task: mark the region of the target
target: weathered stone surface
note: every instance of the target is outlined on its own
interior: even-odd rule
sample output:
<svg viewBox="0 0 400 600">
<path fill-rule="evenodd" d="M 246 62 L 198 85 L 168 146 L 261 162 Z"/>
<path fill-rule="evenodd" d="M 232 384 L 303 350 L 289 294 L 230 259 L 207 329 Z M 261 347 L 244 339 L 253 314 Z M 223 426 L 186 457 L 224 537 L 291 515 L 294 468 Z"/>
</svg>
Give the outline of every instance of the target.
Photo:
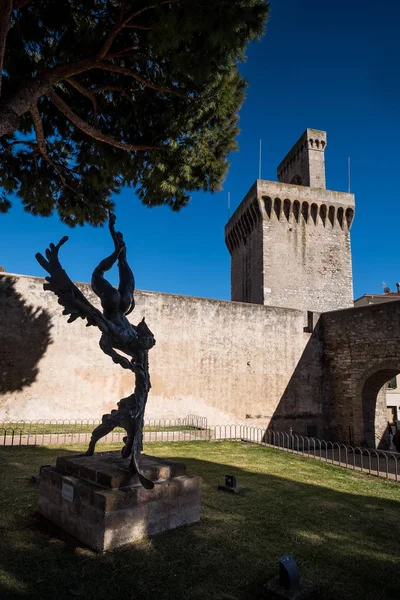
<svg viewBox="0 0 400 600">
<path fill-rule="evenodd" d="M 324 395 L 326 403 L 326 418 L 330 428 L 329 437 L 349 441 L 357 445 L 367 443 L 369 447 L 374 447 L 381 442 L 384 448 L 388 441 L 382 438 L 387 426 L 387 415 L 384 385 L 400 372 L 400 301 L 328 313 L 322 316 L 324 335 Z"/>
<path fill-rule="evenodd" d="M 307 129 L 281 162 L 277 169 L 277 173 L 279 182 L 298 185 L 307 186 L 313 188 L 325 189 L 326 185 L 325 176 L 325 165 L 324 154 L 327 143 L 327 136 L 325 131 L 311 129 Z"/>
<path fill-rule="evenodd" d="M 295 310 L 137 292 L 137 302 L 157 325 L 159 344 L 154 348 L 152 390 L 148 405 L 148 416 L 179 417 L 192 411 L 207 416 L 212 424 L 239 421 L 258 426 L 268 426 L 271 420 L 275 429 L 287 431 L 293 426 L 295 432 L 306 436 L 309 426 L 317 426 L 316 436 L 351 441 L 361 444 L 369 434 L 368 443 L 386 427 L 385 403 L 382 393 L 378 396 L 376 432 L 369 423 L 364 428 L 364 415 L 370 423 L 375 400 L 368 394 L 400 372 L 400 301 L 325 313 L 312 334 L 304 331 L 305 313 Z M 100 354 L 93 354 L 93 344 L 97 343 L 95 331 L 77 320 L 72 327 L 61 319 L 57 302 L 42 290 L 43 279 L 0 275 L 0 279 L 15 281 L 18 291 L 37 309 L 44 302 L 52 317 L 51 343 L 40 362 L 36 381 L 22 389 L 0 396 L 0 418 L 14 420 L 26 418 L 77 418 L 82 403 L 84 417 L 101 415 L 115 404 L 114 386 L 119 388 L 121 397 L 129 391 L 131 383 Z M 1 301 L 4 318 L 0 322 L 0 351 L 16 341 L 16 332 L 21 329 L 15 318 L 13 299 L 11 295 Z M 76 341 L 76 355 L 67 355 L 73 336 Z M 89 361 L 90 367 L 83 378 L 80 365 Z"/>
<path fill-rule="evenodd" d="M 268 424 L 290 380 L 310 335 L 303 331 L 306 319 L 304 311 L 147 292 L 135 291 L 137 314 L 145 316 L 157 333 L 157 343 L 152 351 L 151 366 L 152 387 L 146 409 L 146 419 L 181 418 L 190 413 L 207 417 L 210 424 L 241 422 Z M 132 392 L 132 375 L 116 368 L 111 360 L 96 350 L 99 338 L 98 332 L 92 327 L 87 328 L 81 319 L 69 325 L 61 314 L 57 300 L 42 289 L 44 278 L 0 275 L 0 286 L 12 286 L 34 310 L 43 308 L 51 318 L 51 343 L 38 364 L 36 379 L 28 385 L 0 394 L 0 420 L 55 419 L 95 419 L 115 408 L 115 402 Z M 3 316 L 0 322 L 0 361 L 3 349 L 15 343 L 19 353 L 25 348 L 22 333 L 26 334 L 26 328 L 21 329 L 15 296 L 0 297 L 0 308 Z M 88 285 L 78 284 L 91 303 L 98 306 L 98 301 Z M 8 368 L 18 376 L 19 368 L 17 361 Z M 19 373 L 22 382 L 24 373 Z M 310 402 L 310 413 L 314 410 Z"/>
<path fill-rule="evenodd" d="M 233 301 L 255 303 L 284 308 L 293 308 L 320 313 L 327 311 L 353 306 L 353 292 L 350 241 L 350 228 L 354 213 L 354 196 L 350 194 L 277 182 L 258 180 L 253 186 L 231 218 L 225 229 L 225 239 L 231 255 L 231 296 Z"/>
<path fill-rule="evenodd" d="M 181 526 L 200 521 L 201 505 L 201 477 L 186 474 L 185 464 L 143 456 L 143 468 L 147 474 L 155 483 L 154 490 L 147 490 L 137 483 L 131 481 L 130 485 L 126 485 L 127 479 L 128 459 L 120 459 L 113 453 L 103 453 L 90 457 L 60 457 L 57 461 L 57 466 L 43 469 L 39 491 L 39 505 L 41 514 L 87 546 L 100 552 Z M 85 478 L 68 472 L 83 473 Z M 106 486 L 100 485 L 99 480 L 104 482 Z M 122 483 L 125 487 L 114 487 Z M 116 473 L 117 467 L 121 473 Z"/>
<path fill-rule="evenodd" d="M 122 458 L 120 451 L 96 453 L 94 456 L 87 456 L 83 455 L 58 457 L 56 463 L 56 469 L 69 475 L 75 475 L 81 479 L 96 483 L 104 487 L 108 487 L 113 489 L 131 485 L 138 483 L 136 476 L 132 476 L 129 467 L 129 463 L 126 459 Z M 156 458 L 142 453 L 140 462 L 144 475 L 152 481 L 164 481 L 171 478 L 186 474 L 186 468 L 185 464 Z"/>
</svg>

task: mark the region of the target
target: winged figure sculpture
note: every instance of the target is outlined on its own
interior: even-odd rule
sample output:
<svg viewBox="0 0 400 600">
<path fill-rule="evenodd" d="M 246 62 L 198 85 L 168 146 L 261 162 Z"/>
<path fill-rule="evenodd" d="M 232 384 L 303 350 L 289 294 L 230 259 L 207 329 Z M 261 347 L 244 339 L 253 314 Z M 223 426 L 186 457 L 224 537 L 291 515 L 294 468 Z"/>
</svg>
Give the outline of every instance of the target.
<svg viewBox="0 0 400 600">
<path fill-rule="evenodd" d="M 134 298 L 135 283 L 133 274 L 128 264 L 126 254 L 126 246 L 121 232 L 115 231 L 115 214 L 109 213 L 109 228 L 114 244 L 114 250 L 111 255 L 100 262 L 93 272 L 91 284 L 93 290 L 100 300 L 102 312 L 92 305 L 68 276 L 58 258 L 60 247 L 68 241 L 68 237 L 63 237 L 57 245 L 51 244 L 45 253 L 46 257 L 39 253 L 35 256 L 40 264 L 49 274 L 43 289 L 52 291 L 58 298 L 58 302 L 64 307 L 63 314 L 69 315 L 68 322 L 72 322 L 79 318 L 86 319 L 86 326 L 97 326 L 101 333 L 99 344 L 102 351 L 123 368 L 133 371 L 135 377 L 135 386 L 133 394 L 119 401 L 117 409 L 102 417 L 102 422 L 92 433 L 87 455 L 93 455 L 97 441 L 117 427 L 123 427 L 127 433 L 122 453 L 125 458 L 130 457 L 130 464 L 132 472 L 137 474 L 142 485 L 148 489 L 154 488 L 154 484 L 141 472 L 139 458 L 142 447 L 144 413 L 150 386 L 148 353 L 155 343 L 154 336 L 143 319 L 136 327 L 128 321 L 127 316 L 135 307 Z M 119 273 L 119 288 L 114 288 L 103 276 L 117 262 Z"/>
</svg>

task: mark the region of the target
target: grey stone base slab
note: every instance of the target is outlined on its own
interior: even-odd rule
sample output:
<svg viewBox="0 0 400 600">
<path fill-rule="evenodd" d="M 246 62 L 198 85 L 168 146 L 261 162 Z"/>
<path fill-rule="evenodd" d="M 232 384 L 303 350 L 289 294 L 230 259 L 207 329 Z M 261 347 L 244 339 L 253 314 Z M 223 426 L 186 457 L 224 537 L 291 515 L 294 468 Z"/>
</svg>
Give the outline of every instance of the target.
<svg viewBox="0 0 400 600">
<path fill-rule="evenodd" d="M 151 490 L 144 489 L 129 473 L 129 459 L 122 459 L 119 452 L 98 453 L 91 457 L 77 456 L 58 457 L 56 467 L 49 467 L 42 469 L 39 491 L 39 506 L 41 514 L 88 547 L 99 552 L 107 550 L 185 525 L 200 521 L 201 505 L 201 478 L 187 474 L 185 465 L 143 455 L 141 465 L 146 475 L 154 481 L 155 487 Z"/>
</svg>

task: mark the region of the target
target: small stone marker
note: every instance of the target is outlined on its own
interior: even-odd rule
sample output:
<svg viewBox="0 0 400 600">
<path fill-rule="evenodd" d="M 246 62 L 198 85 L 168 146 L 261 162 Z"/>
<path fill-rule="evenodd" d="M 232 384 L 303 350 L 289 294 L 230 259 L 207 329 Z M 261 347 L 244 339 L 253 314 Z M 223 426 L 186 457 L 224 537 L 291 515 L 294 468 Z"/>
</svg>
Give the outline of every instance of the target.
<svg viewBox="0 0 400 600">
<path fill-rule="evenodd" d="M 267 598 L 276 599 L 299 600 L 304 600 L 308 598 L 313 588 L 312 581 L 305 579 L 301 579 L 298 566 L 295 560 L 289 555 L 284 555 L 279 562 L 279 575 L 270 580 L 264 587 L 267 593 Z"/>
<path fill-rule="evenodd" d="M 218 490 L 226 491 L 232 493 L 238 493 L 243 489 L 239 486 L 237 486 L 236 477 L 232 475 L 225 475 L 224 482 L 224 483 L 218 485 Z"/>
<path fill-rule="evenodd" d="M 43 469 L 51 468 L 51 465 L 42 465 L 39 470 L 39 474 L 38 476 L 34 475 L 32 475 L 29 481 L 30 484 L 35 485 L 39 485 L 40 483 L 42 472 Z"/>
</svg>

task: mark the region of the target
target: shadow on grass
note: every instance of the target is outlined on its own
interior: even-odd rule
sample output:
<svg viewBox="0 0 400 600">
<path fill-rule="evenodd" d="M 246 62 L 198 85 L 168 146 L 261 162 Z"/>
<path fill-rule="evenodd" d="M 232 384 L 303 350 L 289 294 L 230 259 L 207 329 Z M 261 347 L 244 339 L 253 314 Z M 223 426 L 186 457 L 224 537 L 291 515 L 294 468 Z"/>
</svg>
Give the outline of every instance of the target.
<svg viewBox="0 0 400 600">
<path fill-rule="evenodd" d="M 398 576 L 400 564 L 399 500 L 377 497 L 373 490 L 385 485 L 394 498 L 399 488 L 394 484 L 379 482 L 320 465 L 272 450 L 235 443 L 206 445 L 192 443 L 175 445 L 177 455 L 167 454 L 172 460 L 185 461 L 189 472 L 200 475 L 204 481 L 203 515 L 200 524 L 168 532 L 138 544 L 127 546 L 103 555 L 96 555 L 56 529 L 37 514 L 38 489 L 29 484 L 28 479 L 43 464 L 54 464 L 56 456 L 77 451 L 43 448 L 5 448 L 1 450 L 3 491 L 1 499 L 0 540 L 1 546 L 0 597 L 51 599 L 83 598 L 188 599 L 242 600 L 263 598 L 262 585 L 276 574 L 279 557 L 286 552 L 292 554 L 300 565 L 302 574 L 316 583 L 314 598 L 333 599 L 398 599 Z M 245 489 L 243 494 L 232 495 L 216 491 L 221 475 L 232 472 Z M 308 468 L 322 478 L 332 477 L 338 489 L 352 488 L 352 493 L 301 481 Z M 268 469 L 268 461 L 290 466 L 291 477 L 262 472 Z M 238 467 L 242 452 L 247 452 L 248 468 Z M 206 461 L 192 455 L 197 453 L 210 459 Z"/>
</svg>

